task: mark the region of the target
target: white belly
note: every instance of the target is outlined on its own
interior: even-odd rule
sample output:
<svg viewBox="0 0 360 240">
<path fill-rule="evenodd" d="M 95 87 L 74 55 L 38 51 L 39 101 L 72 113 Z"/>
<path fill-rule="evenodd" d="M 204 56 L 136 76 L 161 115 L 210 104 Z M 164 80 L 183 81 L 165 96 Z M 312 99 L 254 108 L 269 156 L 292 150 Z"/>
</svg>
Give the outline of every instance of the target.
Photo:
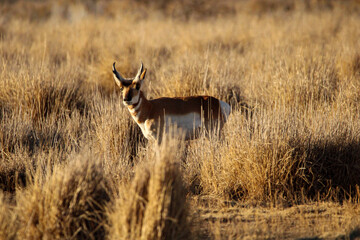
<svg viewBox="0 0 360 240">
<path fill-rule="evenodd" d="M 185 136 L 186 138 L 190 138 L 201 125 L 201 117 L 199 114 L 195 113 L 188 113 L 190 114 L 182 115 L 167 115 L 164 120 L 165 120 L 164 130 L 167 133 L 174 130 L 174 126 L 176 129 L 180 129 Z M 156 139 L 158 136 L 157 130 L 161 130 L 156 127 L 158 125 L 154 124 L 151 120 L 147 120 L 143 123 L 138 124 L 142 131 L 144 135 L 147 139 Z"/>
<path fill-rule="evenodd" d="M 187 138 L 191 136 L 195 133 L 195 130 L 199 128 L 201 125 L 201 116 L 197 113 L 187 113 L 189 114 L 181 115 L 167 115 L 165 121 L 165 131 L 168 132 L 172 129 L 170 128 L 176 126 L 174 127 L 181 129 Z"/>
</svg>

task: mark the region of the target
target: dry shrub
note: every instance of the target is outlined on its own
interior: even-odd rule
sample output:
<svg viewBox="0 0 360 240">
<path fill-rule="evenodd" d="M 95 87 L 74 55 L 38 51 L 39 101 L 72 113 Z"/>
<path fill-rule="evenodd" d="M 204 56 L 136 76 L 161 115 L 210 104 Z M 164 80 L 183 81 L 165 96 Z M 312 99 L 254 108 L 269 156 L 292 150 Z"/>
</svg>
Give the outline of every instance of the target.
<svg viewBox="0 0 360 240">
<path fill-rule="evenodd" d="M 140 164 L 137 168 L 133 181 L 128 184 L 121 185 L 119 191 L 119 196 L 116 200 L 114 208 L 109 214 L 110 224 L 109 234 L 110 239 L 188 239 L 190 235 L 190 226 L 188 218 L 188 207 L 186 197 L 186 191 L 183 185 L 179 162 L 176 158 L 177 145 L 173 143 L 169 144 L 163 142 L 156 158 L 151 162 Z"/>
<path fill-rule="evenodd" d="M 0 77 L 0 87 L 0 102 L 2 102 L 6 111 L 10 113 L 19 111 L 19 110 L 31 115 L 32 120 L 38 123 L 51 116 L 57 118 L 66 115 L 72 115 L 75 111 L 85 115 L 87 110 L 86 106 L 90 103 L 92 94 L 90 85 L 84 82 L 84 75 L 80 72 L 75 72 L 76 68 L 58 72 L 53 74 L 53 69 L 42 70 L 38 63 L 34 66 L 30 66 L 26 64 L 19 70 L 12 69 L 8 71 L 4 71 Z"/>
<path fill-rule="evenodd" d="M 317 59 L 311 59 L 311 57 L 306 60 L 302 61 L 303 66 L 294 66 L 294 79 L 291 79 L 291 82 L 295 84 L 294 88 L 291 90 L 293 91 L 291 95 L 295 98 L 293 101 L 301 106 L 305 106 L 310 103 L 317 105 L 320 103 L 329 103 L 333 101 L 336 97 L 338 92 L 338 85 L 339 79 L 335 70 L 334 64 L 329 61 L 330 58 L 325 59 L 321 58 Z"/>
<path fill-rule="evenodd" d="M 16 216 L 13 211 L 13 208 L 7 200 L 2 192 L 0 192 L 0 239 L 9 240 L 15 239 L 18 225 L 17 227 L 16 220 Z"/>
<path fill-rule="evenodd" d="M 17 205 L 15 210 L 18 217 L 19 230 L 17 236 L 22 239 L 65 239 L 103 239 L 105 236 L 104 224 L 106 223 L 105 207 L 110 199 L 108 181 L 104 174 L 100 164 L 88 157 L 79 157 L 67 166 L 58 165 L 54 168 L 53 173 L 48 169 L 48 173 L 44 177 L 45 172 L 38 170 L 34 183 L 24 190 L 17 194 Z"/>
<path fill-rule="evenodd" d="M 307 198 L 314 199 L 318 198 L 323 199 L 333 198 L 334 200 L 339 201 L 350 198 L 357 200 L 360 196 L 359 188 L 360 184 L 359 176 L 360 172 L 359 164 L 360 144 L 359 139 L 349 132 L 340 130 L 339 132 L 324 139 L 309 138 L 300 143 L 294 143 L 294 149 L 292 154 L 296 157 L 297 161 L 301 162 L 294 171 L 302 172 L 303 178 L 296 178 L 291 185 L 293 197 L 299 197 L 300 193 L 305 194 Z"/>
<path fill-rule="evenodd" d="M 236 9 L 234 7 L 235 1 L 220 1 L 212 0 L 208 1 L 200 0 L 191 1 L 189 0 L 183 1 L 173 0 L 169 1 L 159 0 L 155 1 L 141 0 L 137 2 L 142 2 L 155 8 L 160 10 L 166 16 L 184 20 L 195 19 L 202 19 L 212 17 L 217 17 L 227 15 L 232 15 L 236 13 Z"/>
<path fill-rule="evenodd" d="M 352 66 L 353 74 L 358 77 L 360 76 L 360 53 L 357 53 L 354 57 L 352 62 Z"/>
<path fill-rule="evenodd" d="M 0 157 L 5 158 L 7 153 L 14 153 L 19 151 L 23 151 L 32 150 L 35 144 L 32 134 L 33 126 L 29 120 L 30 116 L 29 114 L 14 113 L 12 114 L 6 114 L 1 121 L 2 127 L 0 130 L 0 142 L 2 147 L 0 151 L 1 155 Z"/>
<path fill-rule="evenodd" d="M 7 192 L 14 193 L 17 187 L 21 186 L 25 186 L 27 182 L 26 171 L 26 165 L 25 156 L 23 160 L 23 162 L 18 162 L 13 160 L 12 158 L 19 158 L 20 153 L 17 155 L 12 155 L 7 159 L 2 159 L 0 165 L 0 189 Z M 30 162 L 28 159 L 26 161 Z"/>
<path fill-rule="evenodd" d="M 45 115 L 46 117 L 35 118 L 31 109 L 27 108 L 28 112 L 24 112 L 14 109 L 12 114 L 6 114 L 2 121 L 2 127 L 0 131 L 0 140 L 2 147 L 0 150 L 0 158 L 5 160 L 21 154 L 32 156 L 42 151 L 57 150 L 60 154 L 61 150 L 70 150 L 79 149 L 80 136 L 84 136 L 84 130 L 88 128 L 88 122 L 85 122 L 85 117 L 75 110 L 70 113 L 69 110 L 59 107 L 61 99 L 56 98 L 54 106 L 57 109 L 57 113 L 52 112 Z"/>
<path fill-rule="evenodd" d="M 358 227 L 360 218 L 358 216 L 360 208 L 356 205 L 345 203 L 340 205 L 332 202 L 319 202 L 302 205 L 298 205 L 291 207 L 266 207 L 258 206 L 255 208 L 250 208 L 243 206 L 232 208 L 228 208 L 214 207 L 209 210 L 207 209 L 199 210 L 203 212 L 201 216 L 209 225 L 210 234 L 202 239 L 298 239 L 357 239 L 360 235 Z"/>
<path fill-rule="evenodd" d="M 28 100 L 28 109 L 34 108 L 32 113 L 34 120 L 38 121 L 43 118 L 47 118 L 50 114 L 54 114 L 58 116 L 65 113 L 70 114 L 77 110 L 82 114 L 85 112 L 85 108 L 86 104 L 83 96 L 87 94 L 81 91 L 81 83 L 77 82 L 77 83 L 66 85 L 68 84 L 54 86 L 53 84 L 46 86 L 46 82 L 42 87 L 38 87 L 32 90 L 33 97 Z"/>
<path fill-rule="evenodd" d="M 101 159 L 104 159 L 104 162 L 112 166 L 117 166 L 121 168 L 128 168 L 132 166 L 136 163 L 137 157 L 136 157 L 140 149 L 145 146 L 146 140 L 143 135 L 140 128 L 136 125 L 127 110 L 123 105 L 119 96 L 114 95 L 108 99 L 100 101 L 100 103 L 95 101 L 91 107 L 92 111 L 92 135 L 91 133 L 92 147 L 93 151 L 99 155 Z"/>
<path fill-rule="evenodd" d="M 17 186 L 25 186 L 27 181 L 26 176 L 26 168 L 32 165 L 32 159 L 28 156 L 35 151 L 34 150 L 36 145 L 36 139 L 34 138 L 33 129 L 29 120 L 29 115 L 25 114 L 14 114 L 5 114 L 4 118 L 1 120 L 0 137 L 0 188 L 4 191 L 14 193 Z"/>
<path fill-rule="evenodd" d="M 76 22 L 89 15 L 110 17 L 115 19 L 119 14 L 118 9 L 122 9 L 122 14 L 128 14 L 136 17 L 147 18 L 154 12 L 168 18 L 187 21 L 195 19 L 200 20 L 215 18 L 232 16 L 244 12 L 254 14 L 260 14 L 278 11 L 285 12 L 292 12 L 296 10 L 307 11 L 330 11 L 337 8 L 347 12 L 358 12 L 360 9 L 360 3 L 356 0 L 346 0 L 342 1 L 330 0 L 248 0 L 244 1 L 226 0 L 222 1 L 210 0 L 206 1 L 202 0 L 189 1 L 191 0 L 172 0 L 168 1 L 164 0 L 158 0 L 154 1 L 144 0 L 130 1 L 132 0 L 119 1 L 111 0 L 79 1 L 76 3 L 70 0 L 61 0 L 56 2 L 52 1 L 6 1 L 0 8 L 0 13 L 7 18 L 16 18 L 31 21 L 45 21 L 54 17 L 58 20 L 59 19 Z"/>
<path fill-rule="evenodd" d="M 243 6 L 246 11 L 254 13 L 265 13 L 277 11 L 292 11 L 296 10 L 309 11 L 330 11 L 337 8 L 341 9 L 348 12 L 356 12 L 360 10 L 360 3 L 356 0 L 346 0 L 342 1 L 330 0 L 254 0 L 252 1 L 244 1 Z"/>
<path fill-rule="evenodd" d="M 193 172 L 189 172 L 188 180 L 197 194 L 212 196 L 221 201 L 236 200 L 244 201 L 257 204 L 261 203 L 276 202 L 279 197 L 288 200 L 288 195 L 291 199 L 293 193 L 290 186 L 288 185 L 292 178 L 298 176 L 291 171 L 297 167 L 295 160 L 291 158 L 291 149 L 285 148 L 284 143 L 264 144 L 253 144 L 248 142 L 244 139 L 237 138 L 227 144 L 216 140 L 209 141 L 204 139 L 189 150 L 188 165 L 187 170 Z M 201 146 L 206 146 L 206 151 L 200 152 L 195 149 Z M 238 146 L 241 141 L 241 148 Z"/>
<path fill-rule="evenodd" d="M 192 143 L 189 148 L 186 165 L 186 179 L 195 194 L 215 196 L 220 199 L 250 201 L 256 203 L 297 203 L 309 200 L 329 200 L 342 201 L 346 199 L 352 199 L 356 201 L 359 197 L 359 154 L 360 148 L 358 132 L 351 130 L 357 128 L 352 120 L 339 122 L 337 117 L 328 112 L 309 110 L 312 114 L 312 122 L 303 122 L 299 116 L 299 112 L 277 109 L 273 112 L 255 111 L 252 119 L 248 119 L 241 115 L 240 111 L 234 112 L 226 126 L 223 140 L 215 139 L 201 139 Z M 337 116 L 344 114 L 348 119 L 352 118 L 345 113 L 339 112 Z"/>
<path fill-rule="evenodd" d="M 9 15 L 12 17 L 16 17 L 21 19 L 25 19 L 31 21 L 40 21 L 47 20 L 51 15 L 51 5 L 45 2 L 31 1 L 33 2 L 25 1 L 9 1 L 8 4 L 5 0 L 5 2 L 1 8 L 1 13 L 8 17 L 9 17 Z"/>
<path fill-rule="evenodd" d="M 274 1 L 268 0 L 255 0 L 253 1 L 249 1 L 248 4 L 248 9 L 252 12 L 261 12 L 259 13 L 265 12 L 269 12 L 278 10 L 289 11 L 294 9 L 295 7 L 296 1 L 292 1 L 286 0 L 287 1 L 281 0 L 272 0 Z"/>
</svg>

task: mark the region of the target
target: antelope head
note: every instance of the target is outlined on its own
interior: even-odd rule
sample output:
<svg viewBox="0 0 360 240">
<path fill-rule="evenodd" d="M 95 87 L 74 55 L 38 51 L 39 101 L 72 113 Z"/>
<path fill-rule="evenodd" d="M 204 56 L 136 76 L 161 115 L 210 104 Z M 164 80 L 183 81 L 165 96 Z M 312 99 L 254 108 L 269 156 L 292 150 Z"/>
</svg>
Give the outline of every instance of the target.
<svg viewBox="0 0 360 240">
<path fill-rule="evenodd" d="M 115 65 L 115 61 L 113 64 L 113 73 L 114 79 L 116 83 L 119 87 L 122 93 L 123 101 L 125 105 L 130 105 L 137 104 L 139 100 L 140 96 L 140 91 L 142 84 L 142 83 L 145 78 L 146 73 L 147 69 L 143 67 L 143 63 L 141 63 L 141 65 L 135 77 L 133 78 L 123 78 L 120 73 L 116 70 Z"/>
</svg>

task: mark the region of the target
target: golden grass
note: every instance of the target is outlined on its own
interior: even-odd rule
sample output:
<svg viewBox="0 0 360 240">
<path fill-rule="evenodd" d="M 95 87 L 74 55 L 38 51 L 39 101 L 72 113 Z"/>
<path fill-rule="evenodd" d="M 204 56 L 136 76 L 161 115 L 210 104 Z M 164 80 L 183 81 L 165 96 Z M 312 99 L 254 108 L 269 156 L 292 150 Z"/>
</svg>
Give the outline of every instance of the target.
<svg viewBox="0 0 360 240">
<path fill-rule="evenodd" d="M 97 1 L 74 4 L 64 1 L 4 3 L 0 8 L 0 127 L 0 239 L 64 238 L 69 239 L 125 239 L 145 238 L 149 239 L 190 238 L 201 239 L 335 237 L 350 238 L 359 236 L 360 157 L 360 50 L 359 5 L 357 1 L 225 1 L 221 4 L 216 1 L 184 1 L 182 5 L 175 1 L 121 1 Z M 164 96 L 212 95 L 232 104 L 233 112 L 220 137 L 202 137 L 179 147 L 171 141 L 156 147 L 146 141 L 122 104 L 111 75 L 111 65 L 115 60 L 122 75 L 133 76 L 142 60 L 148 69 L 145 91 L 149 98 Z"/>
<path fill-rule="evenodd" d="M 147 160 L 146 162 L 138 165 L 132 183 L 121 184 L 119 194 L 109 217 L 110 222 L 109 231 L 109 239 L 189 239 L 191 226 L 189 222 L 188 209 L 186 197 L 186 190 L 183 183 L 179 160 L 174 160 L 178 158 L 176 149 L 180 145 L 176 141 L 172 140 L 162 144 L 161 148 L 156 148 L 157 156 Z"/>
<path fill-rule="evenodd" d="M 34 177 L 34 181 L 24 191 L 18 191 L 16 200 L 17 204 L 15 211 L 19 227 L 17 230 L 17 238 L 24 239 L 95 239 L 104 238 L 106 221 L 105 207 L 110 198 L 110 190 L 108 181 L 102 169 L 100 164 L 93 160 L 82 156 L 77 159 L 73 160 L 65 167 L 60 164 L 53 169 L 38 170 Z"/>
<path fill-rule="evenodd" d="M 199 208 L 201 219 L 205 223 L 202 228 L 204 232 L 209 229 L 211 238 L 216 239 L 267 239 L 271 238 L 282 239 L 350 239 L 354 239 L 359 236 L 359 218 L 352 217 L 358 213 L 358 209 L 354 209 L 352 205 L 346 205 L 341 206 L 331 203 L 312 203 L 314 204 L 299 205 L 289 208 L 263 208 L 265 207 L 250 208 L 247 206 L 237 206 L 222 208 Z"/>
<path fill-rule="evenodd" d="M 0 209 L 1 213 L 0 220 L 0 239 L 15 239 L 17 231 L 18 226 L 16 223 L 16 216 L 13 211 L 13 208 L 6 198 L 2 192 L 0 198 Z"/>
</svg>

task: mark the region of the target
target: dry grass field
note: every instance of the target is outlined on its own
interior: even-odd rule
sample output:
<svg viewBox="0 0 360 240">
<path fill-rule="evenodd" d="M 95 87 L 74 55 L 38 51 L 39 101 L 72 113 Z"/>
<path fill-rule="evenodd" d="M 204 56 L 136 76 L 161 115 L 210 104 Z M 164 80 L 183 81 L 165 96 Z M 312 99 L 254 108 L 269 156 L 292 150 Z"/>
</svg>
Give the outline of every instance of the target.
<svg viewBox="0 0 360 240">
<path fill-rule="evenodd" d="M 333 0 L 179 1 L 129 1 L 0 1 L 0 239 L 355 239 L 360 237 L 360 3 L 356 0 L 337 1 Z M 148 143 L 124 106 L 112 77 L 111 66 L 116 60 L 119 72 L 128 77 L 135 75 L 141 60 L 148 69 L 145 91 L 148 98 L 167 96 L 211 95 L 231 103 L 233 111 L 221 137 L 209 136 L 183 143 L 169 137 L 159 146 Z"/>
</svg>

